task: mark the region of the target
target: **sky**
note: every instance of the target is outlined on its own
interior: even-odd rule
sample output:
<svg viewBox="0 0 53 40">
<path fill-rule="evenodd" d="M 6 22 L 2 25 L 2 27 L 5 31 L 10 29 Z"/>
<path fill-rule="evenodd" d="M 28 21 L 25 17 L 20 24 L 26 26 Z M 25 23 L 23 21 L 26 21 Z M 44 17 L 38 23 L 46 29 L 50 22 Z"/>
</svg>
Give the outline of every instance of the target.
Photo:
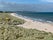
<svg viewBox="0 0 53 40">
<path fill-rule="evenodd" d="M 48 3 L 48 2 L 52 3 L 53 1 L 53 0 L 0 0 L 2 2 L 9 2 L 14 3 L 25 4 L 35 4 L 44 3 Z"/>
<path fill-rule="evenodd" d="M 0 11 L 29 11 L 42 12 L 53 12 L 53 0 L 0 0 Z"/>
<path fill-rule="evenodd" d="M 0 0 L 1 1 L 10 2 L 22 4 L 22 3 L 25 4 L 33 4 L 39 2 L 39 0 Z"/>
</svg>

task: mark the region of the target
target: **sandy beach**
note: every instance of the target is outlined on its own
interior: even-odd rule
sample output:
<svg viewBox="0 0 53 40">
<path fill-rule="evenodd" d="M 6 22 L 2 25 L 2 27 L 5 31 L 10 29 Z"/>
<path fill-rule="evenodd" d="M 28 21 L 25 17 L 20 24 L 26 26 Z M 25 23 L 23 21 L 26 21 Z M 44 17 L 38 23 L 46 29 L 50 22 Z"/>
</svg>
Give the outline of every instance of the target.
<svg viewBox="0 0 53 40">
<path fill-rule="evenodd" d="M 48 23 L 44 22 L 34 21 L 30 19 L 27 19 L 23 17 L 19 16 L 16 15 L 16 13 L 12 13 L 9 15 L 11 15 L 18 18 L 22 19 L 26 21 L 23 25 L 18 25 L 16 26 L 20 26 L 24 28 L 32 29 L 36 29 L 41 31 L 52 32 L 53 34 L 53 24 Z"/>
</svg>

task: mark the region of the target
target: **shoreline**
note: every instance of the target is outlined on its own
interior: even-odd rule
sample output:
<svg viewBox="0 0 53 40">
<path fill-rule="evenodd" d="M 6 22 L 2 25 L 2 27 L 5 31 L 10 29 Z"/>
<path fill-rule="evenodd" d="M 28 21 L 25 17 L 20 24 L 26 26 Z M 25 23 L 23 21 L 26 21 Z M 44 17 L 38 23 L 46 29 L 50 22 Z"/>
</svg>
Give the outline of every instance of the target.
<svg viewBox="0 0 53 40">
<path fill-rule="evenodd" d="M 52 32 L 53 34 L 53 25 L 49 23 L 44 22 L 34 21 L 30 19 L 27 19 L 23 17 L 16 15 L 16 13 L 12 13 L 9 15 L 11 15 L 18 18 L 22 19 L 26 21 L 23 25 L 18 25 L 16 26 L 20 26 L 24 28 L 31 29 L 36 29 L 41 31 Z"/>
</svg>

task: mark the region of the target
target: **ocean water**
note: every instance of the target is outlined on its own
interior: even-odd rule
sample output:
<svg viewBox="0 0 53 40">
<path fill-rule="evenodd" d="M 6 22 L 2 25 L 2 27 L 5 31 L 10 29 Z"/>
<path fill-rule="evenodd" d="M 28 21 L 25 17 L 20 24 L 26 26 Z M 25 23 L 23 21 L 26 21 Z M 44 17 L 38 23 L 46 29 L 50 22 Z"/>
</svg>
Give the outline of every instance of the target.
<svg viewBox="0 0 53 40">
<path fill-rule="evenodd" d="M 53 12 L 30 12 L 22 11 L 24 12 L 18 11 L 20 12 L 16 12 L 17 14 L 26 18 L 30 18 L 30 19 L 38 21 L 41 21 L 44 22 L 42 21 L 46 22 L 53 23 Z"/>
</svg>

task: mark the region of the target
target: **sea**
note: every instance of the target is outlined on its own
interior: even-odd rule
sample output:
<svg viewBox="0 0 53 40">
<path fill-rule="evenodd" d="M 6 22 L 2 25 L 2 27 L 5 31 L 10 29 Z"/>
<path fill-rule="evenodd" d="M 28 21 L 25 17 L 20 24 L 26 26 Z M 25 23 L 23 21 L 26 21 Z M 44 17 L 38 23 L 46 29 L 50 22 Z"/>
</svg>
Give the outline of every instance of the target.
<svg viewBox="0 0 53 40">
<path fill-rule="evenodd" d="M 21 16 L 25 18 L 29 18 L 35 21 L 39 21 L 44 22 L 53 23 L 53 12 L 35 12 L 23 11 L 19 11 L 15 13 L 19 16 Z"/>
</svg>

